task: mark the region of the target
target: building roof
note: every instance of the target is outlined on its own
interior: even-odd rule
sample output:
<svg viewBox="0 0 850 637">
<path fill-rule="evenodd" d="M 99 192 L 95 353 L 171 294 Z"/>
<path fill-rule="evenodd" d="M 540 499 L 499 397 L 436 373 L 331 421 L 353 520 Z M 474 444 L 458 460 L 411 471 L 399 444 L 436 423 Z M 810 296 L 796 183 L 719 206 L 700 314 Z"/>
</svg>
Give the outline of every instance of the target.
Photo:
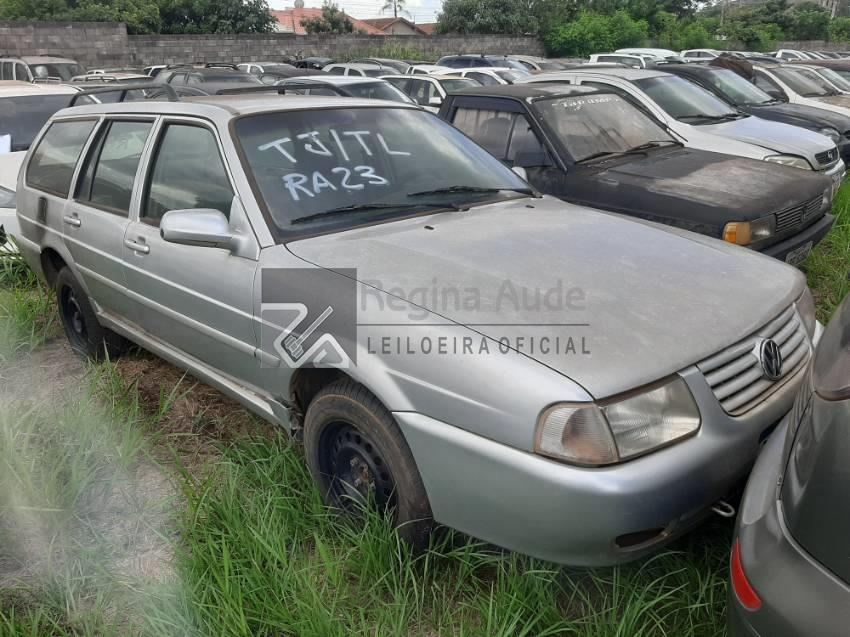
<svg viewBox="0 0 850 637">
<path fill-rule="evenodd" d="M 432 35 L 434 34 L 437 23 L 420 23 L 416 26 L 427 35 Z"/>
<path fill-rule="evenodd" d="M 364 19 L 363 22 L 365 22 L 384 32 L 397 23 L 403 24 L 411 29 L 420 33 L 423 35 L 430 35 L 431 33 L 425 31 L 418 25 L 402 17 L 393 17 L 389 18 L 380 18 Z"/>
<path fill-rule="evenodd" d="M 314 18 L 320 18 L 322 15 L 322 8 L 296 8 L 279 9 L 270 12 L 277 22 L 276 31 L 286 33 L 293 33 L 301 35 L 308 34 L 302 23 L 302 21 Z M 362 31 L 369 35 L 385 35 L 383 31 L 365 21 L 350 16 L 345 14 L 352 23 L 355 31 Z"/>
</svg>

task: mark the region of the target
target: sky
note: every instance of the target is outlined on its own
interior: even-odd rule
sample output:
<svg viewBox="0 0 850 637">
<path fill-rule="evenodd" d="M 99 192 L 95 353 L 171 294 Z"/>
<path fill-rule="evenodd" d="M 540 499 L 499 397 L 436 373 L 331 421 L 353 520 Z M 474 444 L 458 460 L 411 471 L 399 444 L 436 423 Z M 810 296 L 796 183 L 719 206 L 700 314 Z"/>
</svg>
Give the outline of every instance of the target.
<svg viewBox="0 0 850 637">
<path fill-rule="evenodd" d="M 336 0 L 337 5 L 352 17 L 361 18 L 392 17 L 392 9 L 385 12 L 380 12 L 385 0 Z M 440 9 L 443 0 L 405 0 L 405 7 L 408 14 L 403 14 L 404 17 L 415 22 L 432 22 L 436 20 L 436 15 Z M 276 10 L 290 8 L 294 5 L 292 0 L 269 0 L 270 8 Z M 305 0 L 305 7 L 321 7 L 323 0 Z"/>
</svg>

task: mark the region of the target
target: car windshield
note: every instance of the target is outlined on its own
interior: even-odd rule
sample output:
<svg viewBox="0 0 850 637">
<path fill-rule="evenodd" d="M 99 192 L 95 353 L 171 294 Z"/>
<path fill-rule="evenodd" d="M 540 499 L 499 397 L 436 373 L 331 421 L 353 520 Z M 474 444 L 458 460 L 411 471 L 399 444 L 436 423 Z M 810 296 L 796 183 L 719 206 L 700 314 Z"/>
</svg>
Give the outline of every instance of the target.
<svg viewBox="0 0 850 637">
<path fill-rule="evenodd" d="M 694 124 L 703 124 L 721 119 L 737 117 L 737 112 L 733 110 L 726 104 L 705 90 L 679 77 L 667 75 L 636 80 L 635 84 L 645 91 L 663 110 L 676 119 Z"/>
<path fill-rule="evenodd" d="M 535 108 L 574 161 L 578 162 L 597 156 L 621 153 L 653 142 L 666 143 L 676 141 L 651 118 L 619 96 L 612 94 L 592 94 L 539 100 L 535 102 Z"/>
<path fill-rule="evenodd" d="M 363 73 L 367 76 L 372 77 L 379 77 L 393 72 L 393 70 L 388 68 L 381 67 L 377 68 L 367 68 L 361 69 Z"/>
<path fill-rule="evenodd" d="M 816 72 L 825 78 L 829 81 L 829 82 L 842 91 L 850 92 L 850 82 L 833 70 L 828 68 L 821 68 Z"/>
<path fill-rule="evenodd" d="M 773 102 L 775 99 L 733 71 L 724 69 L 720 69 L 703 75 L 705 81 L 736 105 L 758 105 Z"/>
<path fill-rule="evenodd" d="M 35 63 L 30 65 L 31 72 L 35 78 L 45 79 L 49 77 L 53 78 L 57 77 L 69 82 L 74 76 L 83 75 L 87 72 L 82 65 L 75 63 Z"/>
<path fill-rule="evenodd" d="M 388 82 L 384 81 L 354 83 L 344 86 L 343 89 L 347 94 L 353 97 L 372 99 L 381 99 L 399 102 L 409 103 L 414 102 L 405 93 Z"/>
<path fill-rule="evenodd" d="M 256 76 L 246 73 L 234 73 L 216 75 L 210 74 L 204 74 L 198 77 L 196 82 L 194 76 L 190 76 L 190 83 L 195 84 L 203 82 L 206 83 L 238 83 L 263 84 Z"/>
<path fill-rule="evenodd" d="M 11 137 L 11 151 L 23 151 L 28 149 L 34 138 L 52 115 L 61 109 L 67 107 L 72 96 L 68 94 L 50 94 L 46 95 L 34 95 L 0 98 L 0 138 Z"/>
<path fill-rule="evenodd" d="M 503 190 L 527 190 L 527 185 L 499 161 L 451 126 L 426 112 L 410 108 L 349 108 L 275 112 L 242 117 L 235 122 L 235 133 L 244 155 L 247 170 L 253 177 L 272 224 L 282 236 L 338 229 L 434 209 L 447 209 L 508 196 Z"/>
<path fill-rule="evenodd" d="M 263 72 L 270 73 L 276 73 L 289 74 L 296 70 L 296 67 L 288 64 L 268 64 L 263 66 Z"/>
<path fill-rule="evenodd" d="M 504 58 L 487 58 L 492 62 L 494 66 L 500 66 L 510 68 L 514 70 L 523 72 L 525 74 L 529 74 L 528 70 L 520 61 L 512 59 Z"/>
<path fill-rule="evenodd" d="M 537 61 L 536 64 L 540 69 L 545 71 L 549 70 L 554 71 L 567 69 L 564 65 L 556 62 L 542 61 Z"/>
<path fill-rule="evenodd" d="M 834 93 L 834 91 L 826 88 L 806 75 L 806 73 L 799 69 L 776 68 L 778 69 L 773 69 L 773 73 L 794 92 L 804 97 L 817 97 L 828 96 Z"/>
<path fill-rule="evenodd" d="M 459 79 L 444 79 L 439 81 L 443 88 L 447 92 L 451 92 L 467 88 L 480 86 L 480 83 L 472 79 L 469 78 Z"/>
</svg>

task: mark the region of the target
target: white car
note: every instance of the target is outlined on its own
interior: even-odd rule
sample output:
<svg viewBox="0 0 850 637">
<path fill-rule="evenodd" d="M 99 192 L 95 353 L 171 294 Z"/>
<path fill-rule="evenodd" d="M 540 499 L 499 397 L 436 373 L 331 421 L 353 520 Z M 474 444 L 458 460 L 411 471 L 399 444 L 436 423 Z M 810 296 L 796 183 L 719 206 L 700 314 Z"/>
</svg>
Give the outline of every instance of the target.
<svg viewBox="0 0 850 637">
<path fill-rule="evenodd" d="M 447 69 L 451 71 L 450 67 L 446 67 L 441 65 L 425 64 L 414 64 L 409 67 L 405 73 L 411 75 L 428 75 L 434 73 L 445 72 Z"/>
<path fill-rule="evenodd" d="M 333 75 L 339 75 L 365 77 L 379 77 L 382 75 L 392 74 L 396 72 L 395 68 L 367 63 L 333 63 L 323 67 L 323 71 Z"/>
<path fill-rule="evenodd" d="M 825 81 L 808 66 L 782 65 L 771 66 L 759 65 L 754 65 L 755 78 L 754 84 L 776 99 L 790 103 L 810 106 L 843 114 L 850 115 L 850 96 L 841 94 L 838 90 L 825 86 Z"/>
<path fill-rule="evenodd" d="M 834 142 L 824 135 L 794 126 L 746 115 L 734 109 L 704 89 L 680 77 L 657 70 L 616 68 L 582 70 L 578 68 L 563 72 L 541 74 L 529 77 L 522 83 L 537 83 L 542 82 L 605 87 L 632 99 L 679 137 L 687 147 L 763 160 L 809 170 L 815 170 L 833 179 L 833 194 L 844 177 L 845 167 Z"/>
<path fill-rule="evenodd" d="M 67 106 L 71 96 L 79 89 L 57 84 L 30 83 L 23 81 L 0 81 L 0 243 L 5 243 L 7 236 L 17 236 L 19 229 L 15 214 L 15 193 L 19 169 L 30 145 L 50 117 L 59 110 Z"/>
<path fill-rule="evenodd" d="M 678 57 L 679 55 L 676 51 L 658 48 L 644 48 L 639 47 L 635 48 L 624 48 L 618 49 L 614 52 L 635 55 L 648 56 L 653 58 L 662 59 L 670 57 Z"/>
<path fill-rule="evenodd" d="M 719 51 L 712 49 L 692 49 L 681 51 L 680 56 L 684 58 L 689 62 L 707 62 L 715 58 L 719 57 L 720 53 Z"/>
<path fill-rule="evenodd" d="M 817 59 L 812 56 L 802 51 L 787 49 L 779 49 L 774 55 L 776 58 L 787 61 Z"/>
<path fill-rule="evenodd" d="M 483 85 L 512 84 L 524 78 L 533 77 L 529 72 L 505 67 L 472 67 L 463 69 L 449 68 L 444 71 L 434 72 L 433 75 L 444 75 L 449 74 L 455 76 L 470 78 Z"/>
<path fill-rule="evenodd" d="M 380 79 L 385 80 L 406 94 L 426 110 L 436 113 L 439 109 L 448 93 L 465 88 L 480 86 L 480 82 L 468 77 L 462 77 L 456 74 L 450 75 L 432 75 L 426 76 L 394 75 L 384 76 Z"/>
<path fill-rule="evenodd" d="M 589 57 L 588 64 L 595 64 L 604 63 L 615 64 L 633 68 L 645 68 L 647 65 L 647 59 L 643 56 L 619 53 L 604 53 L 602 54 L 594 54 Z"/>
</svg>

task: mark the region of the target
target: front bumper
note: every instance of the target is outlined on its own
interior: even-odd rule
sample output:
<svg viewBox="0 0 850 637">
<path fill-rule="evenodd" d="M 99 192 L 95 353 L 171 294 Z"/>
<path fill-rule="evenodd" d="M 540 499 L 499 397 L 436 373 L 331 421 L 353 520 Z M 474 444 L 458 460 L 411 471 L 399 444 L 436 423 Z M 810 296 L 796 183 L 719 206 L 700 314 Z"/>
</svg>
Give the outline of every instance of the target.
<svg viewBox="0 0 850 637">
<path fill-rule="evenodd" d="M 753 470 L 740 506 L 737 531 L 743 568 L 748 580 L 763 603 L 757 611 L 748 611 L 740 605 L 730 582 L 728 589 L 727 621 L 730 637 L 804 637 L 815 634 L 819 637 L 846 636 L 850 625 L 850 588 L 825 569 L 795 542 L 784 523 L 781 501 L 777 499 L 777 483 L 783 470 L 783 447 L 789 422 L 786 417 L 766 445 Z"/>
<path fill-rule="evenodd" d="M 758 452 L 761 441 L 790 408 L 802 378 L 802 373 L 787 383 L 755 411 L 734 420 L 723 411 L 700 373 L 694 367 L 681 373 L 700 407 L 703 423 L 696 436 L 623 464 L 595 469 L 571 466 L 499 443 L 417 413 L 395 413 L 422 476 L 436 521 L 497 545 L 551 561 L 582 566 L 600 566 L 628 561 L 651 553 L 699 523 L 715 502 L 731 492 L 746 476 Z M 625 546 L 623 538 L 646 540 Z"/>
<path fill-rule="evenodd" d="M 813 247 L 819 243 L 826 235 L 833 225 L 835 218 L 832 214 L 827 213 L 817 221 L 796 234 L 776 244 L 770 246 L 764 249 L 763 253 L 782 261 L 786 260 L 789 254 L 809 244 Z"/>
</svg>

